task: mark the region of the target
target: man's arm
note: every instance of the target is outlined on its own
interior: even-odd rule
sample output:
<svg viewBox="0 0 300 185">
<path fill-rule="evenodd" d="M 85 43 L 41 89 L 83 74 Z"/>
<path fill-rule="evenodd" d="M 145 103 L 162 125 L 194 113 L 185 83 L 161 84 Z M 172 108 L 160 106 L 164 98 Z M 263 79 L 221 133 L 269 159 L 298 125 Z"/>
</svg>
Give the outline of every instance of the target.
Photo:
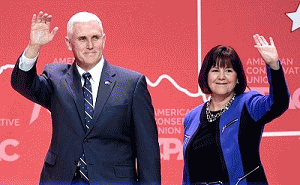
<svg viewBox="0 0 300 185">
<path fill-rule="evenodd" d="M 36 63 L 34 63 L 32 67 L 27 71 L 24 70 L 19 67 L 21 57 L 20 57 L 17 62 L 12 72 L 11 79 L 11 84 L 13 88 L 14 89 L 22 95 L 28 99 L 32 101 L 41 105 L 46 108 L 49 108 L 49 104 L 51 95 L 51 89 L 50 84 L 48 78 L 48 74 L 46 71 L 40 76 L 37 75 L 36 67 Z"/>
<path fill-rule="evenodd" d="M 45 13 L 45 14 L 41 11 L 38 15 L 34 14 L 32 18 L 30 36 L 30 40 L 28 45 L 24 52 L 19 58 L 12 73 L 11 80 L 11 84 L 14 89 L 27 98 L 45 107 L 49 108 L 46 104 L 47 100 L 50 96 L 51 89 L 47 80 L 47 75 L 46 73 L 39 77 L 36 72 L 36 59 L 42 47 L 52 41 L 58 29 L 56 26 L 50 33 L 50 24 L 52 16 Z"/>
<path fill-rule="evenodd" d="M 147 88 L 147 84 L 144 76 L 141 76 L 134 91 L 133 106 L 133 116 L 135 127 L 135 136 L 136 142 L 135 142 L 137 154 L 137 168 L 138 172 L 139 184 L 151 184 L 156 185 L 161 184 L 161 174 L 160 157 L 160 153 L 158 139 L 158 135 L 157 128 L 154 116 L 154 110 L 152 104 L 150 95 Z"/>
</svg>

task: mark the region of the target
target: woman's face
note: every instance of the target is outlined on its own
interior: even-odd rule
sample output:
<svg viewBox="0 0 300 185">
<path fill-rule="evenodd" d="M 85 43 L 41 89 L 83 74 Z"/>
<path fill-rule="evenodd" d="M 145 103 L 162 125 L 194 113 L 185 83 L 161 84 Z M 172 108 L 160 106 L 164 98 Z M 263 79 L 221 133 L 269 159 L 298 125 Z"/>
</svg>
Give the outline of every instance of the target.
<svg viewBox="0 0 300 185">
<path fill-rule="evenodd" d="M 214 66 L 209 70 L 208 75 L 208 85 L 211 91 L 213 96 L 217 95 L 222 96 L 228 96 L 234 93 L 234 89 L 237 83 L 238 83 L 237 74 L 232 67 L 222 67 Z"/>
</svg>

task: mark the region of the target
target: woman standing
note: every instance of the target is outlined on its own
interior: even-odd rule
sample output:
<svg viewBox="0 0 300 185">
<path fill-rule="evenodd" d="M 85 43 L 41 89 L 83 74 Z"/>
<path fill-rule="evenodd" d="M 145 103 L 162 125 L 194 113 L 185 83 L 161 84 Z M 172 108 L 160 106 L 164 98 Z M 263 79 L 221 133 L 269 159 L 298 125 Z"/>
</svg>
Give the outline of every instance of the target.
<svg viewBox="0 0 300 185">
<path fill-rule="evenodd" d="M 262 134 L 265 124 L 279 116 L 288 109 L 289 101 L 289 95 L 283 72 L 282 67 L 278 58 L 278 54 L 272 38 L 270 38 L 270 45 L 262 35 L 254 34 L 255 45 L 266 64 L 267 71 L 270 87 L 269 95 L 262 95 L 255 91 L 244 92 L 247 86 L 246 78 L 244 72 L 242 64 L 239 57 L 233 48 L 226 46 L 219 45 L 211 49 L 205 57 L 201 69 L 199 76 L 199 85 L 203 92 L 211 95 L 210 100 L 193 109 L 186 117 L 184 123 L 185 130 L 184 141 L 184 161 L 183 184 L 187 185 L 192 184 L 196 185 L 209 184 L 229 184 L 231 185 L 268 184 L 259 155 L 259 146 Z"/>
</svg>

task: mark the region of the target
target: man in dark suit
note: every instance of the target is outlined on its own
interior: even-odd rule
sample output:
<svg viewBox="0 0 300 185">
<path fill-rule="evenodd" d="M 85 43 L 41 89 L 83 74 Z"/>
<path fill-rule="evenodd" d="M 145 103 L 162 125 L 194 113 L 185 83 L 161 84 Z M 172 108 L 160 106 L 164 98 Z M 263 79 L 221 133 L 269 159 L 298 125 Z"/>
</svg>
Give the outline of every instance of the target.
<svg viewBox="0 0 300 185">
<path fill-rule="evenodd" d="M 101 22 L 95 14 L 84 12 L 77 13 L 68 21 L 68 33 L 66 37 L 66 42 L 69 50 L 73 52 L 76 61 L 71 65 L 55 63 L 46 65 L 43 74 L 37 76 L 36 69 L 36 62 L 38 54 L 43 46 L 52 41 L 58 29 L 56 26 L 50 33 L 51 15 L 41 12 L 37 15 L 33 15 L 30 36 L 30 43 L 18 60 L 12 74 L 12 87 L 24 96 L 48 109 L 51 113 L 53 130 L 51 144 L 45 159 L 40 181 L 41 184 L 155 184 L 161 184 L 160 163 L 160 156 L 157 131 L 151 99 L 144 76 L 136 72 L 109 64 L 102 55 L 106 39 Z"/>
</svg>

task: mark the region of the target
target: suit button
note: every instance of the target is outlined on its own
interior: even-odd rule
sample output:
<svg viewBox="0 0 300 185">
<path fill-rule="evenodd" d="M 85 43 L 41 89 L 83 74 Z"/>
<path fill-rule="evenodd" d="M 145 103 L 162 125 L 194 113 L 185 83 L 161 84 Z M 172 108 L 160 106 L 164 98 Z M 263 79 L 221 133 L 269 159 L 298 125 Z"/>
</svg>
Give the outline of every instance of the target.
<svg viewBox="0 0 300 185">
<path fill-rule="evenodd" d="M 85 143 L 89 143 L 90 141 L 85 139 L 84 142 Z"/>
</svg>

